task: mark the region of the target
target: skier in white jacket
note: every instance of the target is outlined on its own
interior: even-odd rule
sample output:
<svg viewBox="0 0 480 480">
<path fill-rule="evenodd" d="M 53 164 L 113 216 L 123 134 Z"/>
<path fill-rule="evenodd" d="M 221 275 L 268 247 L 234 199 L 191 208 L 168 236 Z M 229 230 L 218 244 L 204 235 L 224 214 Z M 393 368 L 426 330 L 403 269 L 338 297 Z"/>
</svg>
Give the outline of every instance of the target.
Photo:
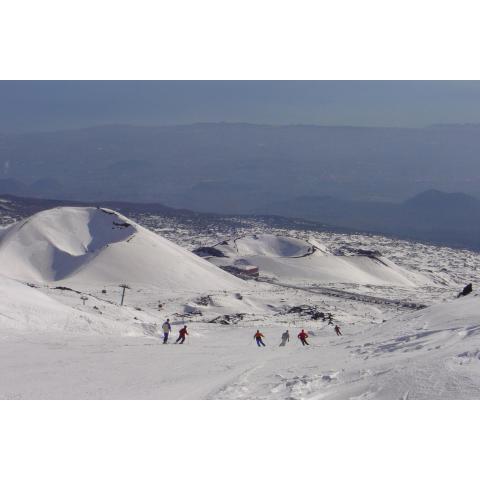
<svg viewBox="0 0 480 480">
<path fill-rule="evenodd" d="M 166 344 L 168 340 L 169 334 L 171 331 L 171 325 L 169 321 L 169 319 L 168 319 L 163 323 L 162 328 L 164 336 L 163 340 L 163 344 Z"/>
</svg>

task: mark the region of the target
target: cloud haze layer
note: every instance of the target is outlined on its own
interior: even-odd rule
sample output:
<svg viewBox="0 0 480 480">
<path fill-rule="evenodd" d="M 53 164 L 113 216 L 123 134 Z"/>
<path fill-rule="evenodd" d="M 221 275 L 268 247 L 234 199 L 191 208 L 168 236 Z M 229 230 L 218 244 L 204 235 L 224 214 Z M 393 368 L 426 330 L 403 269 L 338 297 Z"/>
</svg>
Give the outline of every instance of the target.
<svg viewBox="0 0 480 480">
<path fill-rule="evenodd" d="M 216 81 L 0 81 L 0 132 L 19 132 L 84 127 L 104 124 L 165 125 L 223 121 L 269 124 L 301 124 L 420 127 L 440 123 L 480 123 L 480 81 Z"/>
</svg>

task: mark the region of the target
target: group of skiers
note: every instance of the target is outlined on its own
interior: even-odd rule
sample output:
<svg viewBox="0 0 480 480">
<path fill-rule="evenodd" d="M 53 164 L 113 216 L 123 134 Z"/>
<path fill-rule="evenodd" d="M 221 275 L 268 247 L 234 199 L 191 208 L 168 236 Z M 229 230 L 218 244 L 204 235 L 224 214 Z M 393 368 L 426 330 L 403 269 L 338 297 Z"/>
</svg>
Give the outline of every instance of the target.
<svg viewBox="0 0 480 480">
<path fill-rule="evenodd" d="M 162 325 L 163 337 L 163 344 L 167 344 L 169 336 L 171 332 L 171 325 L 168 318 Z M 179 330 L 179 335 L 175 343 L 183 344 L 188 334 L 186 324 Z M 266 337 L 257 329 L 256 333 L 253 335 L 258 347 L 266 346 L 263 340 Z M 303 346 L 309 345 L 307 338 L 310 336 L 302 329 L 300 333 L 297 336 Z M 290 341 L 290 332 L 287 330 L 282 333 L 280 346 L 282 347 L 286 345 L 286 343 Z M 458 295 L 458 297 L 469 295 L 473 290 L 471 282 Z M 341 336 L 342 334 L 339 326 L 335 324 L 334 330 L 337 336 Z M 334 325 L 332 320 L 330 317 L 328 325 Z"/>
<path fill-rule="evenodd" d="M 168 339 L 172 329 L 168 318 L 162 325 L 163 337 L 163 344 L 168 344 Z M 179 330 L 179 335 L 175 343 L 183 344 L 188 334 L 186 324 Z M 254 339 L 256 340 L 257 346 L 261 347 L 261 346 L 265 347 L 266 346 L 263 340 L 264 336 L 258 329 L 254 335 Z M 308 335 L 303 328 L 297 336 L 301 342 L 303 346 L 310 344 L 307 341 Z M 285 346 L 290 340 L 290 335 L 288 329 L 282 333 L 280 346 Z M 336 325 L 334 329 L 337 336 L 341 336 L 342 334 L 338 325 Z"/>
<path fill-rule="evenodd" d="M 303 346 L 308 345 L 307 339 L 309 335 L 303 328 L 297 336 Z M 261 347 L 262 346 L 266 346 L 263 340 L 264 336 L 258 329 L 254 335 L 254 339 L 257 341 L 257 346 Z M 282 333 L 280 346 L 282 347 L 286 345 L 286 343 L 290 341 L 290 334 L 288 329 Z M 342 334 L 339 326 L 337 325 L 333 328 L 337 336 L 341 336 Z"/>
<path fill-rule="evenodd" d="M 167 344 L 169 335 L 171 331 L 171 325 L 169 319 L 168 319 L 163 323 L 162 327 L 163 333 L 164 334 L 163 339 L 163 344 Z M 185 325 L 180 329 L 178 337 L 174 344 L 178 343 L 183 344 L 188 334 L 186 325 Z"/>
</svg>

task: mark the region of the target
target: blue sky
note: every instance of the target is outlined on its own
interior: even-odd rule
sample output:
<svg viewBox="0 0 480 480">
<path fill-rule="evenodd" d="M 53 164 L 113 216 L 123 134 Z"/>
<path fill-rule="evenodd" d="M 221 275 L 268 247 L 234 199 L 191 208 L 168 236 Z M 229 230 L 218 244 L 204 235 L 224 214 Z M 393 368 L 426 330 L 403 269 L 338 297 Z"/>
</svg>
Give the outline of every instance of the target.
<svg viewBox="0 0 480 480">
<path fill-rule="evenodd" d="M 271 124 L 367 125 L 420 127 L 436 123 L 480 123 L 480 81 L 270 81 L 17 81 L 0 81 L 0 132 L 17 132 L 81 127 L 113 123 L 122 123 L 142 125 L 160 125 L 223 121 Z"/>
</svg>

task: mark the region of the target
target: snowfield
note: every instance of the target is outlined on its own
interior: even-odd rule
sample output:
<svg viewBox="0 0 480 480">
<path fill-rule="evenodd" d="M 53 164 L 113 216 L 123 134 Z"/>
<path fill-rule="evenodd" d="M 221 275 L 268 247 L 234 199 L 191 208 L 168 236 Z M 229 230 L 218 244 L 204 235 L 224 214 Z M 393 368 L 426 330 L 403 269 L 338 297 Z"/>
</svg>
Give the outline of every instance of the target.
<svg viewBox="0 0 480 480">
<path fill-rule="evenodd" d="M 168 229 L 169 240 L 112 210 L 75 207 L 43 211 L 0 230 L 0 398 L 7 399 L 131 399 L 369 399 L 480 398 L 480 298 L 476 293 L 480 260 L 479 254 L 388 239 L 301 231 L 279 231 L 260 225 L 247 225 L 230 236 L 170 228 L 159 217 L 156 230 Z M 216 267 L 241 261 L 260 267 L 260 281 L 242 280 Z M 173 331 L 168 345 L 161 344 L 161 325 L 167 316 L 172 320 Z M 222 255 L 202 258 L 189 252 L 200 245 L 221 250 Z M 177 331 L 186 323 L 190 333 L 184 345 L 174 345 Z M 473 294 L 457 299 L 456 294 L 469 281 L 475 282 Z M 265 335 L 266 348 L 257 347 L 252 337 L 257 328 Z M 302 347 L 296 336 L 303 327 L 309 334 L 309 346 Z M 288 328 L 291 342 L 280 348 L 280 336 Z M 124 305 L 120 306 L 122 283 L 128 283 Z M 343 334 L 337 337 L 332 326 L 339 325 Z"/>
</svg>

